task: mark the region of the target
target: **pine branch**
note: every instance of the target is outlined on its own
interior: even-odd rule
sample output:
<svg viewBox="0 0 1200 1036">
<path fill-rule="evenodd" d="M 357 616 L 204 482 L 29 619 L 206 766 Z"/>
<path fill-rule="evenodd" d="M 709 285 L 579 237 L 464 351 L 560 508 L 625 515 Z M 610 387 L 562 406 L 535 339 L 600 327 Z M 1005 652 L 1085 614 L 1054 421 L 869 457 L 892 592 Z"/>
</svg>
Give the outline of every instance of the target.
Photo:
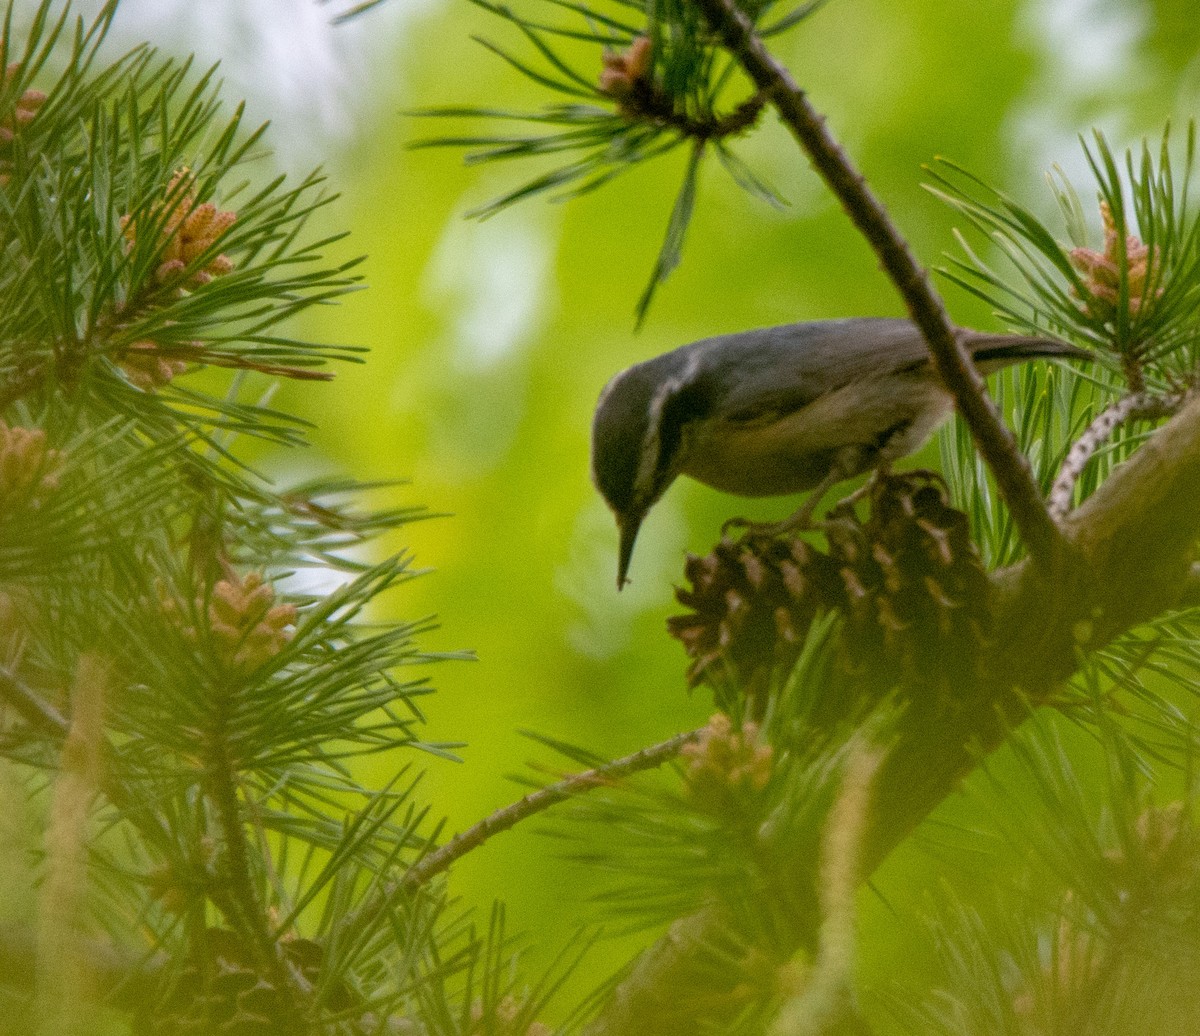
<svg viewBox="0 0 1200 1036">
<path fill-rule="evenodd" d="M 1200 511 L 1195 506 L 1196 487 L 1200 485 L 1200 398 L 1193 398 L 1068 517 L 1064 527 L 1070 542 L 1063 568 L 1052 579 L 1029 558 L 991 577 L 996 638 L 975 676 L 963 675 L 950 705 L 916 697 L 898 724 L 894 744 L 878 779 L 871 827 L 862 849 L 863 874 L 869 874 L 993 751 L 1039 706 L 1052 701 L 1056 689 L 1077 670 L 1081 654 L 1097 651 L 1136 625 L 1179 606 L 1183 594 L 1197 592 L 1192 557 L 1200 531 Z M 726 990 L 713 952 L 734 924 L 727 908 L 719 902 L 675 922 L 664 937 L 642 954 L 586 1031 L 587 1036 L 623 1036 L 631 1032 L 655 1032 L 657 1036 L 691 1036 L 707 1016 L 678 994 L 703 974 L 708 1005 L 715 1002 L 742 978 L 730 972 Z M 801 919 L 786 937 L 789 945 L 815 947 L 819 915 L 814 845 L 802 844 L 791 847 L 793 915 Z M 832 723 L 851 721 L 855 702 L 829 702 Z"/>
<path fill-rule="evenodd" d="M 250 851 L 244 828 L 234 775 L 225 743 L 224 721 L 219 721 L 217 728 L 208 737 L 206 774 L 210 796 L 224 843 L 223 877 L 237 913 L 227 919 L 238 928 L 253 935 L 253 948 L 260 964 L 274 971 L 278 968 L 263 906 L 259 901 L 250 867 Z"/>
<path fill-rule="evenodd" d="M 216 77 L 140 48 L 101 68 L 95 53 L 116 3 L 88 28 L 59 0 L 40 0 L 26 41 L 0 31 L 0 134 L 0 310 L 0 541 L 0 657 L 0 714 L 6 760 L 44 789 L 56 824 L 42 909 L 47 957 L 36 964 L 48 1031 L 58 1032 L 61 1011 L 91 1029 L 81 990 L 61 976 L 94 970 L 83 942 L 69 940 L 68 923 L 87 915 L 103 920 L 141 993 L 133 1007 L 137 1031 L 211 1027 L 243 1007 L 222 999 L 251 985 L 255 1017 L 294 1033 L 315 1026 L 351 1028 L 385 1006 L 444 1008 L 430 974 L 452 979 L 467 967 L 472 938 L 457 919 L 442 920 L 440 902 L 386 917 L 370 931 L 332 934 L 337 920 L 387 881 L 399 856 L 419 849 L 425 812 L 390 786 L 375 794 L 354 780 L 346 758 L 405 746 L 444 751 L 415 739 L 425 681 L 402 673 L 429 659 L 411 644 L 426 623 L 362 622 L 362 612 L 383 590 L 416 574 L 407 555 L 376 562 L 361 545 L 415 517 L 413 509 L 365 512 L 328 496 L 370 489 L 343 479 L 283 493 L 247 466 L 238 434 L 297 444 L 304 421 L 267 408 L 271 390 L 258 375 L 327 381 L 329 360 L 354 360 L 363 350 L 291 338 L 284 322 L 357 287 L 356 262 L 322 258 L 341 235 L 311 240 L 309 217 L 330 200 L 317 173 L 294 185 L 238 169 L 258 150 L 262 130 L 246 132 L 240 110 L 221 122 Z M 111 691 L 86 745 L 98 771 L 85 789 L 73 768 L 75 718 L 86 704 L 82 676 L 73 689 L 63 674 L 82 673 L 99 643 L 111 665 Z M 276 600 L 273 583 L 300 566 L 352 573 L 331 591 Z M 102 965 L 105 1001 L 121 1001 Z"/>
<path fill-rule="evenodd" d="M 956 331 L 941 300 L 887 212 L 826 126 L 824 117 L 816 111 L 786 69 L 769 53 L 746 16 L 732 0 L 693 0 L 711 25 L 778 113 L 854 223 L 877 254 L 884 269 L 903 298 L 911 316 L 925 337 L 937 372 L 951 393 L 998 485 L 1035 563 L 1044 571 L 1053 571 L 1062 558 L 1063 536 L 1042 499 L 1027 459 L 1021 454 L 985 388 L 983 379 L 959 344 Z"/>
</svg>

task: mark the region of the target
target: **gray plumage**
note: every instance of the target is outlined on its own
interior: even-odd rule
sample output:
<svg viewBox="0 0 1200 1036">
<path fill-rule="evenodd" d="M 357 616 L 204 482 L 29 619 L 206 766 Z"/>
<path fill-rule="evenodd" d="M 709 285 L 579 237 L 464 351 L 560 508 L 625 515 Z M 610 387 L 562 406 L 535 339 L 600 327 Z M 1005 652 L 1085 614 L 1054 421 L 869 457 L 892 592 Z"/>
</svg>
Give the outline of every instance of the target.
<svg viewBox="0 0 1200 1036">
<path fill-rule="evenodd" d="M 600 395 L 593 424 L 592 470 L 595 483 L 615 515 L 621 531 L 620 584 L 623 580 L 637 531 L 644 516 L 678 475 L 685 474 L 715 488 L 745 496 L 785 495 L 812 489 L 835 475 L 846 479 L 915 451 L 953 410 L 953 400 L 932 369 L 926 341 L 911 320 L 886 318 L 853 318 L 785 325 L 704 339 L 635 365 L 613 377 Z M 1081 358 L 1087 354 L 1054 339 L 962 331 L 959 338 L 984 373 L 1038 356 Z"/>
</svg>

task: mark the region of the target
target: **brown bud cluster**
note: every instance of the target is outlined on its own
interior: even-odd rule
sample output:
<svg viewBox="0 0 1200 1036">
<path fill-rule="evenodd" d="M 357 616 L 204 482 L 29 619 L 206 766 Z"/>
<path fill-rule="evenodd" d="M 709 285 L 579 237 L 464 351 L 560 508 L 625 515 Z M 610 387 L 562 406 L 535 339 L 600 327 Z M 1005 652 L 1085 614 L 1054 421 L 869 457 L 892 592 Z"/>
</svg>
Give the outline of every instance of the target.
<svg viewBox="0 0 1200 1036">
<path fill-rule="evenodd" d="M 0 149 L 12 143 L 23 128 L 33 121 L 39 111 L 47 100 L 47 96 L 44 92 L 33 89 L 26 89 L 17 98 L 12 111 L 0 119 Z M 21 63 L 13 63 L 8 66 L 3 77 L 4 82 L 12 79 L 20 72 Z"/>
<path fill-rule="evenodd" d="M 499 1001 L 490 1012 L 485 1010 L 483 1004 L 478 1002 L 472 1006 L 471 1017 L 474 1024 L 470 1031 L 473 1035 L 487 1033 L 493 1036 L 551 1036 L 552 1031 L 548 1026 L 536 1021 L 526 1026 L 522 1020 L 524 1004 L 514 996 L 506 996 Z"/>
<path fill-rule="evenodd" d="M 10 427 L 0 420 L 0 510 L 18 501 L 27 506 L 37 507 L 58 485 L 61 453 L 47 446 L 45 432 L 41 429 Z"/>
<path fill-rule="evenodd" d="M 159 344 L 148 339 L 132 343 L 124 350 L 117 363 L 132 384 L 146 391 L 152 391 L 169 383 L 172 379 L 186 370 L 187 362 L 177 356 L 165 355 Z"/>
<path fill-rule="evenodd" d="M 175 173 L 167 187 L 164 200 L 151 206 L 145 220 L 148 232 L 157 234 L 162 260 L 154 273 L 160 283 L 174 282 L 211 248 L 236 220 L 236 213 L 220 210 L 211 201 L 197 205 L 193 173 L 184 167 Z M 234 263 L 222 253 L 210 259 L 202 268 L 193 269 L 179 286 L 190 289 L 207 283 L 217 276 L 230 272 Z M 136 244 L 139 232 L 139 220 L 127 214 L 120 222 L 129 246 Z"/>
<path fill-rule="evenodd" d="M 599 81 L 599 87 L 602 92 L 617 99 L 628 97 L 640 83 L 645 82 L 651 67 L 652 41 L 648 36 L 638 36 L 633 41 L 628 50 L 622 53 L 616 52 L 606 52 L 602 58 L 603 67 Z"/>
<path fill-rule="evenodd" d="M 7 186 L 11 178 L 12 160 L 12 146 L 22 132 L 35 118 L 47 100 L 47 96 L 44 92 L 33 89 L 26 89 L 16 97 L 12 108 L 0 117 L 0 187 Z M 21 63 L 17 62 L 9 65 L 0 76 L 0 87 L 16 78 L 21 68 Z"/>
<path fill-rule="evenodd" d="M 1107 320 L 1113 316 L 1119 301 L 1121 270 L 1120 239 L 1110 205 L 1102 200 L 1100 207 L 1104 230 L 1105 242 L 1103 253 L 1087 248 L 1076 248 L 1069 253 L 1070 262 L 1082 275 L 1087 294 L 1082 301 L 1086 313 L 1093 318 Z M 1150 292 L 1149 278 L 1158 261 L 1158 250 L 1147 245 L 1131 233 L 1124 241 L 1124 258 L 1130 314 L 1137 314 L 1146 302 L 1162 295 L 1162 286 Z"/>
<path fill-rule="evenodd" d="M 729 717 L 723 713 L 716 713 L 711 718 L 698 739 L 684 746 L 680 754 L 686 762 L 685 779 L 692 796 L 701 804 L 723 808 L 735 800 L 761 792 L 770 780 L 773 760 L 773 748 L 758 741 L 759 730 L 757 724 L 747 721 L 736 731 Z"/>
<path fill-rule="evenodd" d="M 233 670 L 247 672 L 258 668 L 279 654 L 291 639 L 297 612 L 293 604 L 275 604 L 275 589 L 258 573 L 249 573 L 243 579 L 231 574 L 216 583 L 207 599 L 196 600 L 197 613 L 206 614 L 211 641 L 223 664 Z M 178 625 L 189 640 L 199 643 L 201 635 L 174 601 L 164 595 L 163 609 Z"/>
<path fill-rule="evenodd" d="M 234 577 L 218 582 L 214 588 L 209 607 L 211 629 L 228 664 L 235 668 L 254 669 L 268 661 L 280 652 L 291 638 L 296 616 L 296 607 L 290 604 L 276 605 L 274 589 L 257 573 L 248 573 L 241 582 Z"/>
</svg>

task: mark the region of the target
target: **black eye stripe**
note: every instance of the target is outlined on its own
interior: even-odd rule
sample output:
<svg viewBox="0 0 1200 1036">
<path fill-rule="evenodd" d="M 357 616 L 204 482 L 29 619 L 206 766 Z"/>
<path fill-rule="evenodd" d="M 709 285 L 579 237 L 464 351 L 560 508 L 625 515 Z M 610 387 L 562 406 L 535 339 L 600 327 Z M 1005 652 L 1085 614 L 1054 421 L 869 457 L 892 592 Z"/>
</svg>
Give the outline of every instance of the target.
<svg viewBox="0 0 1200 1036">
<path fill-rule="evenodd" d="M 684 426 L 690 422 L 703 419 L 711 412 L 711 397 L 701 379 L 675 391 L 664 401 L 660 415 L 659 432 L 659 449 L 655 471 L 661 476 L 673 467 L 681 444 Z"/>
</svg>

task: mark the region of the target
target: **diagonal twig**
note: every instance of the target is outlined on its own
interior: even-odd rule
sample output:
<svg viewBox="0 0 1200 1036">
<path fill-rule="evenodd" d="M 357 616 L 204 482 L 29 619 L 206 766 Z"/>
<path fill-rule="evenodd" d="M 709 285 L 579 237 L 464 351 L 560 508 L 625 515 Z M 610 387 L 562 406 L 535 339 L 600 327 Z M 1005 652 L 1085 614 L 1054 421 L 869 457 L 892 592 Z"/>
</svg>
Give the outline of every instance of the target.
<svg viewBox="0 0 1200 1036">
<path fill-rule="evenodd" d="M 1048 496 L 1048 506 L 1051 516 L 1060 521 L 1070 511 L 1074 488 L 1085 467 L 1096 451 L 1119 426 L 1134 420 L 1151 420 L 1170 416 L 1178 410 L 1186 397 L 1186 393 L 1174 393 L 1165 396 L 1143 391 L 1127 395 L 1098 415 L 1070 449 Z"/>
<path fill-rule="evenodd" d="M 497 834 L 510 829 L 522 821 L 577 794 L 599 787 L 610 786 L 616 781 L 637 772 L 658 767 L 677 755 L 683 747 L 699 737 L 701 730 L 692 730 L 616 760 L 570 776 L 531 793 L 511 804 L 494 812 L 413 864 L 404 875 L 400 885 L 407 890 L 416 889 Z"/>
<path fill-rule="evenodd" d="M 982 377 L 959 343 L 956 331 L 942 301 L 883 206 L 828 129 L 824 117 L 816 111 L 786 69 L 768 51 L 747 17 L 732 0 L 693 0 L 713 30 L 762 92 L 769 96 L 780 117 L 807 154 L 815 168 L 879 258 L 882 267 L 903 298 L 910 315 L 926 339 L 937 372 L 954 397 L 978 449 L 988 465 L 1033 561 L 1043 571 L 1052 571 L 1060 559 L 1066 541 L 1041 496 L 1029 464 L 986 391 Z"/>
<path fill-rule="evenodd" d="M 32 726 L 44 732 L 62 736 L 66 735 L 70 724 L 60 711 L 38 693 L 28 686 L 8 667 L 0 666 L 0 701 L 6 703 Z"/>
</svg>

